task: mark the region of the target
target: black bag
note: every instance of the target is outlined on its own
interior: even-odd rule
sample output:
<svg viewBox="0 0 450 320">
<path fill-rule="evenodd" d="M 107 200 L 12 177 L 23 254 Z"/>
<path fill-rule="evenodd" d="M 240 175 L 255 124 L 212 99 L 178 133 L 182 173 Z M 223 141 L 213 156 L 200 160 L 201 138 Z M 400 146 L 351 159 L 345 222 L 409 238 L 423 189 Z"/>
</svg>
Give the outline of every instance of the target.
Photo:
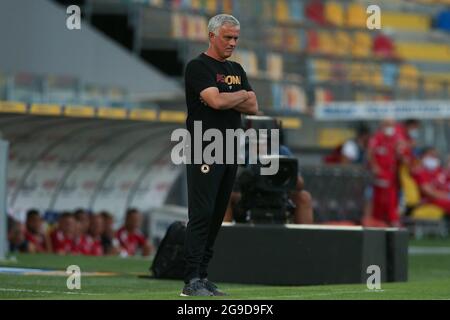
<svg viewBox="0 0 450 320">
<path fill-rule="evenodd" d="M 159 246 L 152 265 L 150 269 L 152 271 L 154 278 L 177 279 L 183 279 L 185 270 L 184 246 L 186 227 L 185 222 L 177 221 L 170 225 L 166 233 Z"/>
</svg>

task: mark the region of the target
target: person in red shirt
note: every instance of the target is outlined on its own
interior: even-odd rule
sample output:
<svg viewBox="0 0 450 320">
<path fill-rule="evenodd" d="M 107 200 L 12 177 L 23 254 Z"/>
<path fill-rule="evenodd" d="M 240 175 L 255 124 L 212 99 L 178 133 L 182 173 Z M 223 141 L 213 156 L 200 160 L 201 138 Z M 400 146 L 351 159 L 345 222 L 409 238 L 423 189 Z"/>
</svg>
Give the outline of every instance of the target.
<svg viewBox="0 0 450 320">
<path fill-rule="evenodd" d="M 30 209 L 27 213 L 26 217 L 26 221 L 25 238 L 28 244 L 28 252 L 33 253 L 44 253 L 49 252 L 50 246 L 50 240 L 47 238 L 42 230 L 42 219 L 38 211 L 34 209 Z"/>
<path fill-rule="evenodd" d="M 402 123 L 396 124 L 395 129 L 395 134 L 397 141 L 397 151 L 399 158 L 400 163 L 406 165 L 412 169 L 416 159 L 414 149 L 417 145 L 417 139 L 419 138 L 420 122 L 414 119 L 409 119 Z"/>
<path fill-rule="evenodd" d="M 116 238 L 118 239 L 121 250 L 121 256 L 132 256 L 136 254 L 140 250 L 143 256 L 148 256 L 151 252 L 151 246 L 144 235 L 140 230 L 142 223 L 142 217 L 140 212 L 136 209 L 130 209 L 126 211 L 125 223 L 116 233 Z"/>
<path fill-rule="evenodd" d="M 448 177 L 444 169 L 441 165 L 438 153 L 436 149 L 430 147 L 425 150 L 421 158 L 421 164 L 413 173 L 413 177 L 419 186 L 423 202 L 434 204 L 442 208 L 448 214 L 450 214 L 450 192 L 448 188 Z"/>
<path fill-rule="evenodd" d="M 397 161 L 397 155 L 396 150 L 397 146 L 397 142 L 395 134 L 395 120 L 384 120 L 381 124 L 379 130 L 370 138 L 368 149 L 368 162 L 373 175 L 373 209 L 372 216 L 377 220 L 383 221 L 393 226 L 398 226 L 399 219 L 398 210 L 398 196 Z"/>
<path fill-rule="evenodd" d="M 58 220 L 58 225 L 56 229 L 51 232 L 50 237 L 52 245 L 53 251 L 55 253 L 64 255 L 65 254 L 69 254 L 73 252 L 74 242 L 76 227 L 76 222 L 73 215 L 69 212 L 65 212 L 61 214 Z"/>
<path fill-rule="evenodd" d="M 101 256 L 104 254 L 103 249 L 101 238 L 102 235 L 104 231 L 104 225 L 102 216 L 98 214 L 97 214 L 90 216 L 90 225 L 89 232 L 88 236 L 91 242 L 90 243 L 90 247 L 87 254 L 89 255 L 96 256 Z"/>
<path fill-rule="evenodd" d="M 446 189 L 449 193 L 450 191 L 450 153 L 447 157 L 445 166 L 443 170 L 446 178 Z"/>
<path fill-rule="evenodd" d="M 75 219 L 75 235 L 72 248 L 71 253 L 74 254 L 88 255 L 89 253 L 92 242 L 87 233 L 84 233 L 83 229 L 84 231 L 83 225 L 81 221 L 77 219 Z"/>
<path fill-rule="evenodd" d="M 77 209 L 74 214 L 74 215 L 76 221 L 75 226 L 75 234 L 74 245 L 72 249 L 72 253 L 75 254 L 89 255 L 94 241 L 88 233 L 90 225 L 90 218 L 88 212 L 82 209 Z"/>
</svg>

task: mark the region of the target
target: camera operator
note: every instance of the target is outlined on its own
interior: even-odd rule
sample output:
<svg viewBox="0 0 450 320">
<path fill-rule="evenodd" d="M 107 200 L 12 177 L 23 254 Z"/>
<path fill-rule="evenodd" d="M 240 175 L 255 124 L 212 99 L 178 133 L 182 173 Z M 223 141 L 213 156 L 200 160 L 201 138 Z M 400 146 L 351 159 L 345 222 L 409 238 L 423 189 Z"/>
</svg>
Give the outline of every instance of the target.
<svg viewBox="0 0 450 320">
<path fill-rule="evenodd" d="M 293 215 L 289 222 L 296 224 L 313 224 L 313 213 L 312 198 L 310 193 L 304 189 L 304 181 L 300 174 L 298 174 L 296 180 L 296 185 L 295 190 L 290 192 L 287 196 L 287 201 L 291 201 L 294 204 Z M 238 170 L 237 177 L 230 198 L 223 222 L 232 222 L 236 217 L 238 215 L 239 205 L 242 198 L 241 185 L 242 175 L 246 173 L 247 166 L 240 166 Z M 281 141 L 278 154 L 281 156 L 294 157 L 293 153 L 291 151 L 286 145 L 282 144 L 283 140 L 281 135 Z"/>
</svg>

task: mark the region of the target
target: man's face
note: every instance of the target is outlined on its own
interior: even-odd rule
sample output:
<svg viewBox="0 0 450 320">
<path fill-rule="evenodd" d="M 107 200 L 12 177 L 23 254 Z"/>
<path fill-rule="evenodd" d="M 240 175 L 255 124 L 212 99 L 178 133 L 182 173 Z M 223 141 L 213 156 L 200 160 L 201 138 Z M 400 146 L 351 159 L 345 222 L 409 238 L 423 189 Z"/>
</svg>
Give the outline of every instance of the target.
<svg viewBox="0 0 450 320">
<path fill-rule="evenodd" d="M 84 233 L 88 232 L 89 229 L 90 219 L 87 213 L 83 213 L 78 216 L 78 220 L 81 224 L 81 232 Z"/>
<path fill-rule="evenodd" d="M 381 128 L 385 135 L 390 137 L 395 135 L 395 120 L 390 119 L 386 119 L 381 122 Z"/>
<path fill-rule="evenodd" d="M 76 220 L 71 216 L 69 217 L 65 217 L 61 222 L 60 228 L 66 236 L 71 237 L 73 237 L 76 231 Z"/>
<path fill-rule="evenodd" d="M 135 212 L 131 214 L 130 214 L 127 219 L 127 223 L 126 223 L 129 229 L 138 229 L 141 227 L 142 221 L 141 215 L 139 212 Z"/>
<path fill-rule="evenodd" d="M 41 231 L 41 224 L 42 222 L 40 216 L 36 215 L 31 215 L 27 221 L 27 229 L 33 233 L 37 233 Z"/>
<path fill-rule="evenodd" d="M 112 218 L 113 217 L 106 216 L 104 217 L 103 218 L 104 231 L 109 232 L 113 231 L 114 222 Z"/>
<path fill-rule="evenodd" d="M 229 24 L 225 24 L 218 29 L 218 34 L 216 35 L 210 32 L 209 35 L 211 45 L 215 52 L 223 59 L 229 58 L 232 54 L 237 45 L 238 40 L 240 32 L 240 28 L 236 26 L 233 26 Z"/>
<path fill-rule="evenodd" d="M 101 235 L 103 233 L 104 229 L 104 225 L 103 220 L 101 216 L 92 216 L 90 224 L 91 228 L 92 235 L 97 236 Z"/>
</svg>

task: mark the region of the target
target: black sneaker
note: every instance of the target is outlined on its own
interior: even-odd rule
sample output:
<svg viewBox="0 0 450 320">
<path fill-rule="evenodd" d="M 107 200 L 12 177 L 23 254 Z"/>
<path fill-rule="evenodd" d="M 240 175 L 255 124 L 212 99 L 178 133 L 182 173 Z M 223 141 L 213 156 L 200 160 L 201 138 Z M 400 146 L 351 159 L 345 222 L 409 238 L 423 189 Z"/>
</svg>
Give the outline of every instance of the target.
<svg viewBox="0 0 450 320">
<path fill-rule="evenodd" d="M 180 296 L 184 297 L 191 296 L 213 296 L 213 292 L 209 291 L 205 286 L 204 282 L 197 278 L 192 280 L 187 284 L 184 287 L 180 295 Z"/>
<path fill-rule="evenodd" d="M 211 292 L 215 296 L 225 296 L 228 295 L 224 292 L 218 289 L 218 288 L 215 284 L 208 280 L 208 279 L 205 278 L 200 280 L 203 282 L 205 288 Z"/>
</svg>

